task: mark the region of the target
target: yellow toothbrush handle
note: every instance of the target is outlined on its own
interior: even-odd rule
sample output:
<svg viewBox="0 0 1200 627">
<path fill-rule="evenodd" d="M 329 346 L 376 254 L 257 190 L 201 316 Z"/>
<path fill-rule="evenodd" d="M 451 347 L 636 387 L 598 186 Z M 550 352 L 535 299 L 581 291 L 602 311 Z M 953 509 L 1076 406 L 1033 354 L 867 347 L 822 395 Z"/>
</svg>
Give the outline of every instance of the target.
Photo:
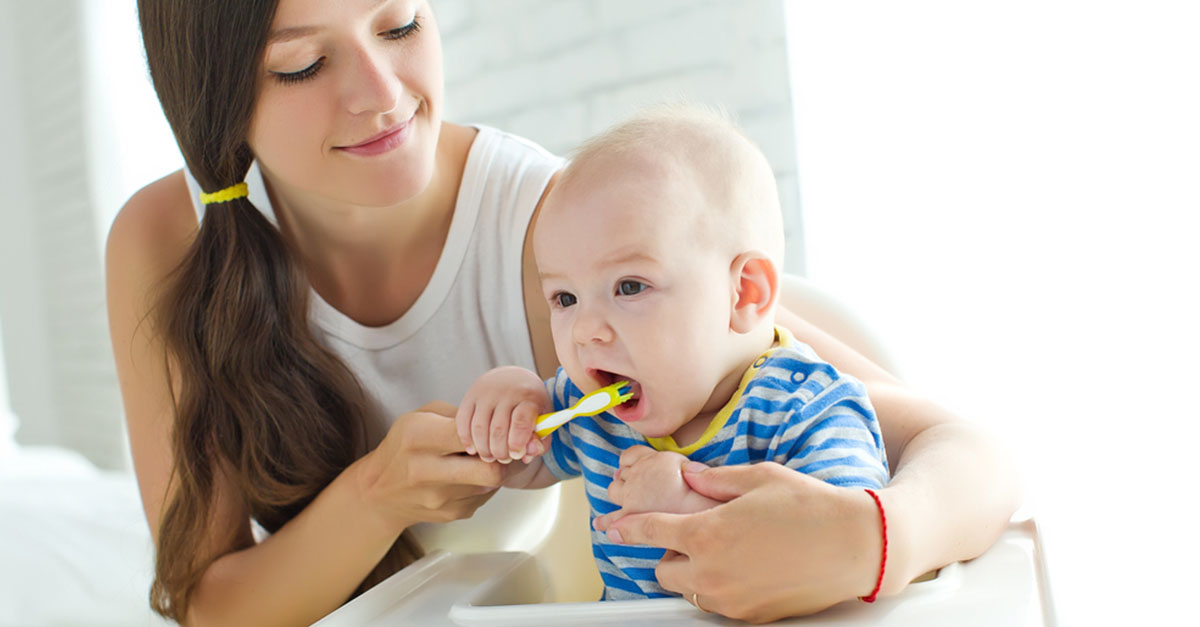
<svg viewBox="0 0 1200 627">
<path fill-rule="evenodd" d="M 569 408 L 539 416 L 535 426 L 535 432 L 540 439 L 545 437 L 564 424 L 577 417 L 595 415 L 613 408 L 630 399 L 632 395 L 628 381 L 620 381 L 587 394 Z M 595 402 L 596 397 L 605 396 L 603 404 Z"/>
<path fill-rule="evenodd" d="M 539 439 L 545 437 L 569 421 L 574 416 L 568 416 L 560 421 L 555 419 L 555 417 L 564 414 L 570 414 L 572 410 L 570 408 L 554 412 L 540 416 L 537 422 L 538 427 L 534 430 Z M 539 426 L 545 424 L 549 426 Z"/>
</svg>

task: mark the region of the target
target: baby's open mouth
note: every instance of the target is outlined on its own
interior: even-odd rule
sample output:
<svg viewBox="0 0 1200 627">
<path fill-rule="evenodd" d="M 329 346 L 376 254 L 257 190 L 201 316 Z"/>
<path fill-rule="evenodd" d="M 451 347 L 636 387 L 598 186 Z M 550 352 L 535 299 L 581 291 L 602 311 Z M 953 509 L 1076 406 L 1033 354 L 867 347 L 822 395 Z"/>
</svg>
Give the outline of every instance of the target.
<svg viewBox="0 0 1200 627">
<path fill-rule="evenodd" d="M 630 377 L 614 372 L 596 369 L 589 369 L 589 373 L 593 379 L 603 387 L 622 381 L 628 382 L 632 396 L 629 400 L 622 404 L 622 407 L 629 408 L 634 408 L 640 403 L 642 391 L 640 384 L 635 380 Z"/>
</svg>

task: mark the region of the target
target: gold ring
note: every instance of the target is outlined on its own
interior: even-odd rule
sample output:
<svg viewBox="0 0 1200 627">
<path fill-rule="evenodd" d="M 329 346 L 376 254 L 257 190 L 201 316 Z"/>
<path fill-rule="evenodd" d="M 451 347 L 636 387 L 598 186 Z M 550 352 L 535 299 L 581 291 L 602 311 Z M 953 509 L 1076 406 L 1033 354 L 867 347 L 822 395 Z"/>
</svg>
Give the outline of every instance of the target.
<svg viewBox="0 0 1200 627">
<path fill-rule="evenodd" d="M 693 592 L 692 597 L 692 602 L 694 606 L 702 612 L 709 613 L 708 610 L 705 609 L 699 604 L 697 592 Z"/>
</svg>

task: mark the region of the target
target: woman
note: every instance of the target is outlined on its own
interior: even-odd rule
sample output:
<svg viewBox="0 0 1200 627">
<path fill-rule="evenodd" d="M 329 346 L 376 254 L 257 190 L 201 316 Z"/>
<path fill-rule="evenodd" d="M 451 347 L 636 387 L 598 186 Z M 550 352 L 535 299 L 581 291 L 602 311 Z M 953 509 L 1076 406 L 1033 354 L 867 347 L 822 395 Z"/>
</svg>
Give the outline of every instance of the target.
<svg viewBox="0 0 1200 627">
<path fill-rule="evenodd" d="M 139 1 L 140 18 L 153 81 L 188 167 L 138 191 L 114 221 L 107 250 L 109 316 L 137 476 L 158 555 L 151 600 L 157 611 L 188 624 L 309 624 L 442 541 L 435 523 L 468 518 L 492 495 L 501 475 L 497 465 L 462 455 L 449 406 L 481 371 L 500 364 L 517 364 L 548 374 L 557 366 L 527 244 L 537 207 L 561 161 L 535 146 L 494 130 L 443 123 L 441 46 L 429 3 L 415 0 Z M 683 545 L 676 522 L 632 517 L 613 526 L 627 540 L 644 535 L 682 553 L 661 565 L 663 584 L 710 610 L 757 620 L 808 612 L 871 591 L 879 571 L 879 514 L 865 496 L 828 490 L 765 468 L 696 478 L 696 489 L 730 503 L 716 517 L 685 519 L 693 539 Z M 784 321 L 831 362 L 867 381 L 898 474 L 882 494 L 892 541 L 883 592 L 899 591 L 913 574 L 982 552 L 994 540 L 1013 508 L 1012 471 L 982 439 L 834 339 L 793 316 Z M 738 563 L 724 562 L 719 529 L 732 527 L 745 537 Z M 739 570 L 768 562 L 778 566 L 768 584 L 743 589 L 773 569 Z M 777 559 L 782 543 L 805 568 Z M 251 518 L 271 534 L 258 543 Z M 755 547 L 751 537 L 766 535 L 771 547 Z"/>
</svg>

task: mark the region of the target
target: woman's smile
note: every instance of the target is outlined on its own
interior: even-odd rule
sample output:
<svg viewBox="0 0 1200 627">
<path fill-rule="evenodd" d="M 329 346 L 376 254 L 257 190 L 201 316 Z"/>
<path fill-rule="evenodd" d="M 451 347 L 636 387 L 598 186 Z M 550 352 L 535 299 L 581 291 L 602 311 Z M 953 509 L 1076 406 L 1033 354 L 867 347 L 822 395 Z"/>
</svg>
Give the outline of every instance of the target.
<svg viewBox="0 0 1200 627">
<path fill-rule="evenodd" d="M 388 153 L 403 144 L 410 135 L 414 117 L 410 117 L 407 121 L 383 131 L 357 144 L 346 146 L 338 146 L 334 149 L 350 154 L 366 157 L 370 157 Z"/>
</svg>

